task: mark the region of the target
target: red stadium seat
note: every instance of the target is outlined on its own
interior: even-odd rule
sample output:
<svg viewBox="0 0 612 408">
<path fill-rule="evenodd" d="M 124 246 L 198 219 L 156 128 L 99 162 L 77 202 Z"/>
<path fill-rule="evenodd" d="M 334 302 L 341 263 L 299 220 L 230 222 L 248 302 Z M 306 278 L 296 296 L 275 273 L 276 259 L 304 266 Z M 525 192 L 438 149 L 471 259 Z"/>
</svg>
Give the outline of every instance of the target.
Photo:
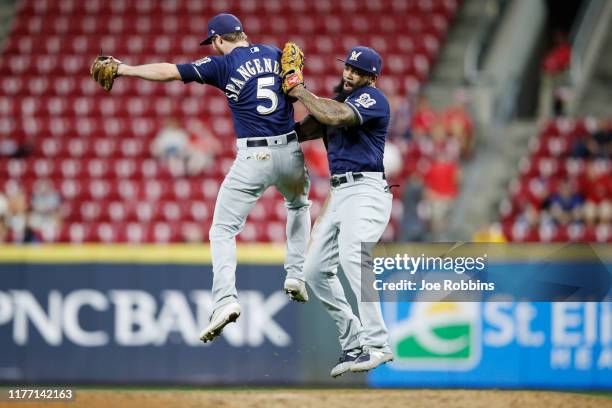
<svg viewBox="0 0 612 408">
<path fill-rule="evenodd" d="M 166 84 L 124 79 L 116 82 L 111 95 L 107 94 L 87 75 L 91 54 L 100 48 L 133 64 L 162 61 L 189 62 L 208 52 L 199 47 L 208 16 L 227 10 L 241 15 L 248 33 L 254 41 L 281 45 L 288 40 L 296 41 L 305 48 L 310 62 L 306 68 L 309 89 L 327 96 L 340 79 L 343 64 L 335 63 L 335 57 L 344 57 L 348 48 L 358 44 L 372 45 L 384 56 L 386 74 L 380 78 L 379 86 L 390 95 L 415 92 L 427 76 L 457 5 L 455 0 L 400 1 L 394 0 L 366 0 L 286 2 L 279 0 L 253 0 L 222 2 L 181 1 L 175 2 L 104 0 L 79 1 L 25 0 L 21 4 L 0 62 L 0 105 L 0 130 L 4 143 L 33 142 L 32 158 L 27 160 L 0 159 L 0 178 L 19 181 L 30 189 L 39 178 L 49 179 L 58 185 L 66 204 L 64 209 L 67 222 L 57 235 L 49 235 L 44 239 L 77 242 L 161 242 L 206 239 L 219 186 L 235 157 L 234 131 L 225 96 L 220 91 L 197 84 L 186 86 L 178 81 Z M 204 119 L 223 144 L 224 150 L 217 159 L 217 166 L 202 179 L 176 179 L 152 157 L 148 145 L 169 116 L 184 121 L 194 118 Z M 258 223 L 248 224 L 241 240 L 283 241 L 286 211 L 281 197 L 272 190 L 263 197 L 253 215 Z M 584 171 L 584 164 L 559 161 L 555 174 L 581 175 Z M 587 120 L 555 125 L 569 135 L 588 128 Z M 319 207 L 329 188 L 325 182 L 313 187 L 314 212 Z M 550 141 L 546 151 L 561 158 L 564 150 Z M 86 207 L 92 221 L 83 221 L 80 207 Z M 538 164 L 532 172 L 538 175 L 547 166 Z M 416 166 L 413 159 L 406 161 L 407 172 Z M 303 17 L 297 20 L 287 17 L 297 13 Z"/>
</svg>

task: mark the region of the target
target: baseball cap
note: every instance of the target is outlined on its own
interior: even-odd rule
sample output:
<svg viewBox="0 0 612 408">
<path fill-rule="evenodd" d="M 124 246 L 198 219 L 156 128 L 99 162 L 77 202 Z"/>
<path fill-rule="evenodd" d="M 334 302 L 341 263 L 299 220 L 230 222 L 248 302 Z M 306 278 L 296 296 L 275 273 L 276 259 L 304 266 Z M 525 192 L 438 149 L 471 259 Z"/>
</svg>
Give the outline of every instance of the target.
<svg viewBox="0 0 612 408">
<path fill-rule="evenodd" d="M 207 45 L 212 43 L 212 38 L 216 35 L 221 35 L 236 32 L 243 32 L 242 24 L 238 18 L 234 15 L 226 13 L 222 13 L 215 16 L 209 20 L 208 25 L 208 37 L 199 44 L 202 45 Z"/>
<path fill-rule="evenodd" d="M 366 72 L 376 75 L 380 74 L 382 67 L 382 58 L 374 49 L 363 46 L 356 46 L 351 49 L 348 54 L 346 60 L 338 59 L 340 61 Z"/>
</svg>

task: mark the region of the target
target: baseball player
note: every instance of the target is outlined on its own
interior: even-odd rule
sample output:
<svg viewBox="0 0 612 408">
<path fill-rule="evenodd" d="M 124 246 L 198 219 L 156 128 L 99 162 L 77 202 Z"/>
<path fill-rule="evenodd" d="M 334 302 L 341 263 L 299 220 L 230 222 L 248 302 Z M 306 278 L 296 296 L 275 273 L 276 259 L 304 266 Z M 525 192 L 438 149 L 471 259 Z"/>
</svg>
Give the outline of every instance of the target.
<svg viewBox="0 0 612 408">
<path fill-rule="evenodd" d="M 214 309 L 209 324 L 201 333 L 201 341 L 208 342 L 218 336 L 227 324 L 236 320 L 241 314 L 235 285 L 236 255 L 235 237 L 242 229 L 248 214 L 258 199 L 268 187 L 274 185 L 284 197 L 288 212 L 286 230 L 287 235 L 285 264 L 286 276 L 284 288 L 292 300 L 303 302 L 308 300 L 302 269 L 310 230 L 310 222 L 308 194 L 310 185 L 303 154 L 294 131 L 293 106 L 281 88 L 280 65 L 281 51 L 272 45 L 250 44 L 239 19 L 232 14 L 221 13 L 208 21 L 208 37 L 200 44 L 212 44 L 219 55 L 206 57 L 187 64 L 156 63 L 130 67 L 111 57 L 98 57 L 91 69 L 92 75 L 107 91 L 111 89 L 114 78 L 118 76 L 131 76 L 153 81 L 166 81 L 179 80 L 211 85 L 220 89 L 225 93 L 232 115 L 238 146 L 237 156 L 219 191 L 209 234 L 212 256 Z"/>
<path fill-rule="evenodd" d="M 393 355 L 388 344 L 388 332 L 384 322 L 378 297 L 373 301 L 364 301 L 361 292 L 361 260 L 369 258 L 371 249 L 364 248 L 361 243 L 374 243 L 379 240 L 389 221 L 392 203 L 392 196 L 384 175 L 383 154 L 390 117 L 390 107 L 385 95 L 375 86 L 377 77 L 381 73 L 382 59 L 372 48 L 358 46 L 351 49 L 346 59 L 341 83 L 336 100 L 320 98 L 304 88 L 300 67 L 282 67 L 287 73 L 283 87 L 289 95 L 301 101 L 311 113 L 296 128 L 301 141 L 323 137 L 327 150 L 331 176 L 331 191 L 311 233 L 304 268 L 306 280 L 313 293 L 319 298 L 334 320 L 339 331 L 339 339 L 343 352 L 338 362 L 331 371 L 331 377 L 337 377 L 348 371 L 358 372 L 370 370 L 393 359 Z M 339 267 L 343 270 L 358 301 L 359 319 L 353 312 L 347 300 L 337 273 Z"/>
</svg>

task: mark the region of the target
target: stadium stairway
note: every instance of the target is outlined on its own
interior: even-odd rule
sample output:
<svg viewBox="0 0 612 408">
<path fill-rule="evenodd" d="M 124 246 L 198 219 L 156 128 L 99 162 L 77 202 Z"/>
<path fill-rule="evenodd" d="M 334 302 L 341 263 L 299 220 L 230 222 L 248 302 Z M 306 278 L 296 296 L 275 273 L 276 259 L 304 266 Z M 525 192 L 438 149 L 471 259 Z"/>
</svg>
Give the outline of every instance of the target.
<svg viewBox="0 0 612 408">
<path fill-rule="evenodd" d="M 424 91 L 434 108 L 446 107 L 453 98 L 455 90 L 464 85 L 464 61 L 466 49 L 477 33 L 483 13 L 482 0 L 465 0 L 458 10 L 446 41 L 440 52 L 437 63 L 433 69 Z"/>
<path fill-rule="evenodd" d="M 515 177 L 518 171 L 518 162 L 525 153 L 525 149 L 531 136 L 537 133 L 537 124 L 533 121 L 516 121 L 506 126 L 481 126 L 479 131 L 488 136 L 478 141 L 479 145 L 475 158 L 467 165 L 463 167 L 462 190 L 450 215 L 448 228 L 442 236 L 438 237 L 438 241 L 470 241 L 475 231 L 487 225 L 499 215 L 499 202 L 506 194 L 509 182 Z"/>
<path fill-rule="evenodd" d="M 537 125 L 534 121 L 507 121 L 497 114 L 497 108 L 502 106 L 492 97 L 502 89 L 506 89 L 512 75 L 520 77 L 527 67 L 526 61 L 530 58 L 538 34 L 537 30 L 523 33 L 522 44 L 525 48 L 525 52 L 506 53 L 508 46 L 516 45 L 517 38 L 511 27 L 531 12 L 531 4 L 527 2 L 509 7 L 502 15 L 493 41 L 484 57 L 484 64 L 481 75 L 485 78 L 495 78 L 497 91 L 491 94 L 491 99 L 477 99 L 478 86 L 466 89 L 466 95 L 472 96 L 471 105 L 481 110 L 490 105 L 492 115 L 474 115 L 476 122 L 476 141 L 473 159 L 463 164 L 461 188 L 460 193 L 447 219 L 447 228 L 438 236 L 433 239 L 437 241 L 470 241 L 476 231 L 497 218 L 499 203 L 507 190 L 507 185 L 517 170 L 519 160 L 524 155 L 529 137 L 536 133 Z M 482 26 L 477 17 L 485 18 L 487 11 L 482 6 L 482 1 L 467 2 L 458 15 L 458 25 L 464 24 L 470 26 L 464 29 L 473 33 L 462 46 L 458 44 L 457 49 L 465 52 L 468 43 L 477 33 Z M 454 64 L 456 72 L 447 78 L 446 95 L 441 90 L 435 98 L 450 104 L 453 99 L 453 93 L 463 82 L 456 80 L 463 77 L 463 59 L 461 53 L 457 50 L 457 58 L 448 60 L 449 65 Z M 445 69 L 437 67 L 438 75 L 434 72 L 432 83 L 436 83 L 436 78 L 444 78 Z M 501 65 L 509 69 L 504 71 L 497 68 Z M 492 72 L 497 73 L 496 77 L 490 76 Z M 450 32 L 449 38 L 454 38 Z M 444 55 L 439 59 L 443 61 Z"/>
<path fill-rule="evenodd" d="M 13 18 L 15 14 L 15 10 L 16 0 L 0 0 L 0 50 L 1 50 L 10 29 L 11 25 L 10 23 Z"/>
<path fill-rule="evenodd" d="M 492 137 L 503 130 L 476 122 L 476 135 L 477 141 L 475 159 L 462 166 L 463 177 L 462 190 L 448 218 L 448 228 L 439 235 L 431 238 L 436 241 L 445 241 L 468 240 L 484 218 L 493 217 L 497 213 L 496 199 L 505 191 L 507 174 L 503 171 L 506 165 L 498 160 L 500 152 L 515 150 L 508 146 L 502 147 L 496 141 L 503 138 Z M 481 0 L 465 0 L 458 10 L 446 41 L 440 52 L 438 60 L 423 91 L 435 109 L 441 109 L 448 106 L 454 100 L 456 91 L 466 86 L 464 67 L 466 49 L 478 34 L 486 11 Z M 523 150 L 509 154 L 509 160 L 517 162 Z M 472 198 L 476 195 L 482 198 L 477 202 Z M 483 140 L 482 135 L 487 135 L 489 141 Z M 470 89 L 465 87 L 469 98 Z M 502 169 L 496 169 L 501 165 Z"/>
<path fill-rule="evenodd" d="M 610 116 L 610 107 L 612 104 L 612 94 L 610 91 L 610 85 L 612 82 L 612 22 L 608 20 L 608 28 L 606 36 L 600 51 L 599 56 L 594 68 L 589 82 L 583 94 L 579 107 L 580 116 L 591 115 L 602 117 Z"/>
<path fill-rule="evenodd" d="M 441 48 L 438 60 L 423 91 L 435 109 L 442 109 L 449 106 L 454 99 L 456 90 L 465 86 L 464 67 L 465 52 L 468 46 L 478 33 L 483 16 L 482 0 L 464 0 L 458 10 L 444 46 Z M 432 240 L 451 240 L 466 239 L 465 236 L 469 236 L 471 229 L 465 229 L 460 225 L 454 226 L 449 223 L 449 228 L 439 236 L 434 236 Z M 460 214 L 466 211 L 462 208 L 452 210 L 452 216 L 457 219 L 461 218 Z M 480 125 L 476 122 L 476 138 L 483 132 Z M 476 156 L 481 155 L 482 146 L 477 146 Z M 475 172 L 480 171 L 481 167 L 471 165 L 467 167 L 474 167 Z M 467 197 L 474 193 L 466 194 L 459 195 Z M 467 169 L 470 174 L 473 170 Z M 483 149 L 482 154 L 487 154 Z M 462 202 L 460 197 L 458 204 Z"/>
</svg>

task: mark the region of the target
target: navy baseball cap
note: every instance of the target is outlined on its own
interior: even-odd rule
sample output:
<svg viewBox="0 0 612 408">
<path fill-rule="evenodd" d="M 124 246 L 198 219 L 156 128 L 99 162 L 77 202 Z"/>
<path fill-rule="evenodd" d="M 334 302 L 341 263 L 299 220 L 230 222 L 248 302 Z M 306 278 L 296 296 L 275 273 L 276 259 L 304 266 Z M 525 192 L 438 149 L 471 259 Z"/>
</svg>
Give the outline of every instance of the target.
<svg viewBox="0 0 612 408">
<path fill-rule="evenodd" d="M 239 19 L 235 16 L 231 14 L 226 13 L 222 13 L 215 16 L 209 20 L 208 25 L 208 37 L 199 44 L 202 45 L 207 45 L 212 43 L 212 38 L 216 35 L 221 35 L 236 32 L 242 32 L 243 30 L 242 24 Z"/>
<path fill-rule="evenodd" d="M 352 48 L 347 56 L 346 60 L 338 59 L 338 60 L 361 70 L 377 76 L 380 74 L 382 67 L 382 58 L 374 49 L 363 46 L 357 46 Z"/>
</svg>

